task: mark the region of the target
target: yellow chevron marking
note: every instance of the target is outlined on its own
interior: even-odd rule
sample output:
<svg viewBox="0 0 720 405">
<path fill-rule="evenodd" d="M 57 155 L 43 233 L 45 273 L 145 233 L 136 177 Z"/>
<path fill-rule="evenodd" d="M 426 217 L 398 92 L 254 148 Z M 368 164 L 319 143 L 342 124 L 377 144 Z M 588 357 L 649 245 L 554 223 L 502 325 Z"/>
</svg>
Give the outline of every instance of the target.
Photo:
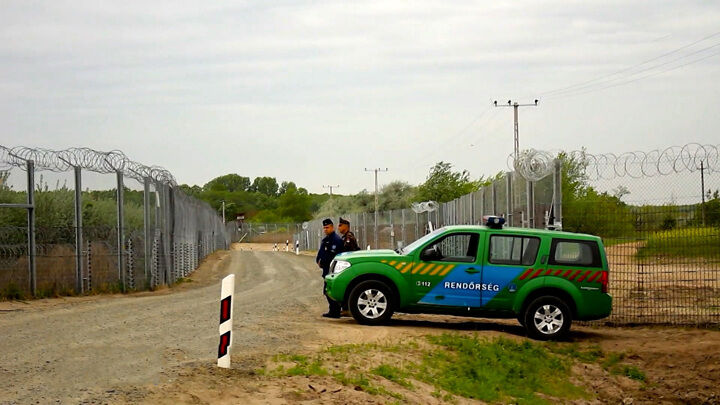
<svg viewBox="0 0 720 405">
<path fill-rule="evenodd" d="M 406 262 L 403 262 L 399 263 L 399 264 L 395 266 L 398 270 L 406 264 Z"/>
<path fill-rule="evenodd" d="M 423 269 L 423 271 L 419 274 L 424 274 L 426 273 L 434 267 L 436 265 L 431 263 Z"/>
<path fill-rule="evenodd" d="M 412 263 L 410 263 L 406 265 L 401 271 L 402 273 L 406 273 L 408 270 L 412 268 Z"/>
<path fill-rule="evenodd" d="M 433 276 L 437 274 L 441 269 L 442 271 L 442 265 L 431 272 L 430 275 Z M 446 271 L 452 270 L 451 269 L 455 266 L 453 265 L 447 265 Z"/>
<path fill-rule="evenodd" d="M 440 274 L 440 276 L 444 276 L 452 270 L 452 269 L 456 266 L 452 265 L 448 267 Z"/>
<path fill-rule="evenodd" d="M 394 266 L 397 262 L 398 261 L 391 261 L 388 263 L 390 266 Z"/>
<path fill-rule="evenodd" d="M 412 271 L 412 274 L 414 274 L 418 272 L 423 266 L 426 266 L 424 265 L 426 264 L 422 263 L 416 266 L 415 267 Z"/>
<path fill-rule="evenodd" d="M 381 260 L 381 263 L 387 263 L 387 260 Z"/>
</svg>

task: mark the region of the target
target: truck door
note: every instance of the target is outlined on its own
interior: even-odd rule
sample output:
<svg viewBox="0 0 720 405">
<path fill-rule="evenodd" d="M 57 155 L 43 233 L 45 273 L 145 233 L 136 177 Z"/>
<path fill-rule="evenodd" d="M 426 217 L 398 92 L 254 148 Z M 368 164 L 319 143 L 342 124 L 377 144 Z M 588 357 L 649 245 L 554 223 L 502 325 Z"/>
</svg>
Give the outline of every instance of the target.
<svg viewBox="0 0 720 405">
<path fill-rule="evenodd" d="M 485 257 L 485 262 L 483 266 L 482 279 L 483 287 L 481 299 L 482 306 L 488 309 L 497 309 L 506 310 L 512 307 L 514 296 L 520 285 L 539 273 L 544 266 L 538 260 L 538 252 L 540 244 L 540 238 L 534 236 L 499 233 L 489 233 Z"/>
<path fill-rule="evenodd" d="M 476 232 L 458 231 L 443 236 L 436 240 L 431 242 L 422 249 L 418 260 L 414 265 L 412 272 L 413 276 L 417 302 L 421 304 L 462 307 L 478 307 L 480 303 L 481 269 L 481 258 L 479 254 L 479 246 L 480 234 Z"/>
</svg>

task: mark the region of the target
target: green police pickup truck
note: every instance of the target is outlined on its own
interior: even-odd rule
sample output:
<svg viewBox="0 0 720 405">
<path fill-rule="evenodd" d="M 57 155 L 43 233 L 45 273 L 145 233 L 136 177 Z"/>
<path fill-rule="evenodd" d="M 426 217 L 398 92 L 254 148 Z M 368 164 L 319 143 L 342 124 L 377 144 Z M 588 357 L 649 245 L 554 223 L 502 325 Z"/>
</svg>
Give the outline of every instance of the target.
<svg viewBox="0 0 720 405">
<path fill-rule="evenodd" d="M 557 231 L 515 228 L 503 228 L 503 218 L 489 217 L 487 226 L 449 226 L 435 230 L 402 249 L 360 251 L 338 255 L 331 265 L 331 273 L 325 277 L 327 295 L 347 308 L 359 323 L 373 325 L 387 322 L 395 312 L 444 314 L 493 318 L 517 318 L 532 338 L 544 340 L 559 339 L 567 333 L 573 320 L 594 320 L 606 317 L 611 313 L 612 299 L 608 292 L 608 265 L 601 239 L 595 236 Z"/>
</svg>

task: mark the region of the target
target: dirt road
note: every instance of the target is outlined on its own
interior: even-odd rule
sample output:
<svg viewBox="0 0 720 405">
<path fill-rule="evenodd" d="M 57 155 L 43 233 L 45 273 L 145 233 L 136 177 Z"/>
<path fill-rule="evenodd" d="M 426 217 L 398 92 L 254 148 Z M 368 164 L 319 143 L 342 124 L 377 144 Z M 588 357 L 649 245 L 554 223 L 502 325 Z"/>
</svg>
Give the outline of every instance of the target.
<svg viewBox="0 0 720 405">
<path fill-rule="evenodd" d="M 0 303 L 0 403 L 45 403 L 57 400 L 69 403 L 106 397 L 119 387 L 163 383 L 174 366 L 194 361 L 213 361 L 217 352 L 217 316 L 220 278 L 231 272 L 236 273 L 235 336 L 234 345 L 250 351 L 257 349 L 265 350 L 296 344 L 304 331 L 295 329 L 291 322 L 278 322 L 289 314 L 293 318 L 314 318 L 322 303 L 320 274 L 312 266 L 312 259 L 304 256 L 298 258 L 286 253 L 246 251 L 234 251 L 221 255 L 217 254 L 198 271 L 193 281 L 167 291 L 126 296 L 92 297 L 46 300 L 28 303 Z"/>
<path fill-rule="evenodd" d="M 281 252 L 268 252 L 266 247 L 239 250 L 237 245 L 233 251 L 214 254 L 192 277 L 193 281 L 162 291 L 124 296 L 88 297 L 20 302 L 0 302 L 0 404 L 48 403 L 147 402 L 255 402 L 270 401 L 283 387 L 252 388 L 253 371 L 275 353 L 309 351 L 331 344 L 377 342 L 449 331 L 487 336 L 500 335 L 522 339 L 523 331 L 516 323 L 508 321 L 497 322 L 450 317 L 398 315 L 390 327 L 362 327 L 350 319 L 330 320 L 319 317 L 326 307 L 321 292 L 321 279 L 311 257 Z M 605 350 L 632 351 L 633 360 L 647 372 L 650 383 L 641 389 L 628 384 L 629 395 L 612 384 L 593 388 L 611 401 L 630 395 L 647 399 L 660 394 L 674 402 L 691 402 L 695 399 L 711 398 L 720 380 L 720 332 L 695 329 L 574 327 L 573 340 L 600 345 Z M 229 273 L 236 274 L 233 374 L 222 373 L 213 368 L 217 347 L 217 318 L 220 278 Z"/>
</svg>

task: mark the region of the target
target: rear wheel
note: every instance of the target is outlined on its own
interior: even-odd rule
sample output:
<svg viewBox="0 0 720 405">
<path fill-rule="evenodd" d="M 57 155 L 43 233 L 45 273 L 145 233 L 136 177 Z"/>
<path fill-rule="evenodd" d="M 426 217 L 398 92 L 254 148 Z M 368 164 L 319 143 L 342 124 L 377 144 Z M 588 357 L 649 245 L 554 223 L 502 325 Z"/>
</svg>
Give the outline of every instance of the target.
<svg viewBox="0 0 720 405">
<path fill-rule="evenodd" d="M 524 325 L 530 337 L 540 340 L 555 340 L 562 339 L 566 335 L 570 328 L 572 321 L 572 314 L 567 304 L 559 298 L 554 296 L 542 296 L 533 300 L 526 308 L 524 314 Z"/>
<path fill-rule="evenodd" d="M 360 283 L 354 287 L 349 297 L 348 304 L 351 313 L 358 323 L 369 325 L 374 325 L 381 324 L 389 320 L 394 312 L 394 298 L 391 290 L 385 283 L 374 280 L 369 280 Z"/>
</svg>

